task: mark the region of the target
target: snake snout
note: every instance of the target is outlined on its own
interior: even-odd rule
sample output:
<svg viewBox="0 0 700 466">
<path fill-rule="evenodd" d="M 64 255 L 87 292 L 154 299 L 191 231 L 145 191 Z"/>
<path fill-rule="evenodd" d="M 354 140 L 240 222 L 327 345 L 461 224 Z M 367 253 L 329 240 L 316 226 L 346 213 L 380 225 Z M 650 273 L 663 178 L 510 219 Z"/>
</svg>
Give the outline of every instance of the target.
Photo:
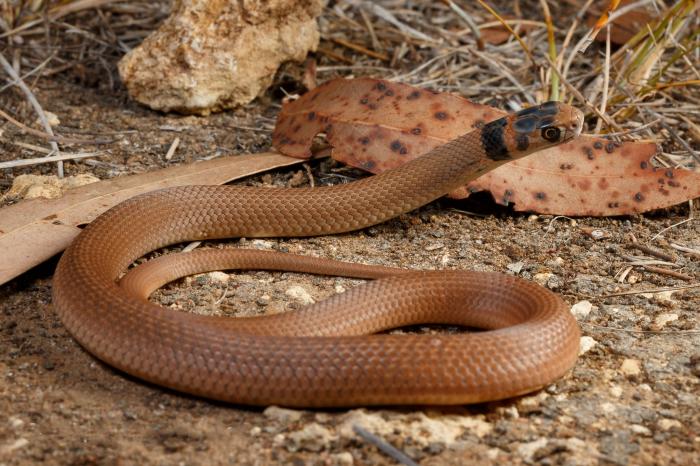
<svg viewBox="0 0 700 466">
<path fill-rule="evenodd" d="M 569 123 L 566 128 L 564 140 L 569 140 L 579 136 L 582 132 L 584 121 L 584 115 L 582 111 L 577 108 L 573 107 L 568 107 L 569 113 L 570 111 Z"/>
</svg>

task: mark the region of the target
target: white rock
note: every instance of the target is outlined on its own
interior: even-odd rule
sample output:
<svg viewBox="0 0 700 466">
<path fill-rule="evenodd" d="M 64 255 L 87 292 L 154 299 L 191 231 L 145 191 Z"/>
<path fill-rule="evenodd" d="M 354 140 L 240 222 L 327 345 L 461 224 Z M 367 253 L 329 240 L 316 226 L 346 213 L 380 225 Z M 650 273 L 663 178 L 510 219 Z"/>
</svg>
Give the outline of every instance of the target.
<svg viewBox="0 0 700 466">
<path fill-rule="evenodd" d="M 543 273 L 539 273 L 534 275 L 533 278 L 534 281 L 543 286 L 545 286 L 550 278 L 554 275 L 553 274 L 549 272 L 545 272 Z"/>
<path fill-rule="evenodd" d="M 528 407 L 534 407 L 538 406 L 545 400 L 550 396 L 546 391 L 542 391 L 534 395 L 526 396 L 521 398 L 519 402 L 521 406 Z"/>
<path fill-rule="evenodd" d="M 571 307 L 571 312 L 578 320 L 582 320 L 587 317 L 590 313 L 593 307 L 592 303 L 586 300 L 578 302 Z"/>
<path fill-rule="evenodd" d="M 610 391 L 611 395 L 617 398 L 618 398 L 622 395 L 623 391 L 622 387 L 618 385 L 613 385 L 610 389 Z"/>
<path fill-rule="evenodd" d="M 288 424 L 299 421 L 303 417 L 303 412 L 301 411 L 278 407 L 273 405 L 266 408 L 263 412 L 263 414 L 266 418 L 277 421 L 284 424 Z"/>
<path fill-rule="evenodd" d="M 682 425 L 678 420 L 672 419 L 663 418 L 658 421 L 658 426 L 663 430 L 667 431 L 673 429 L 680 429 L 683 427 Z"/>
<path fill-rule="evenodd" d="M 44 111 L 48 124 L 52 127 L 56 127 L 56 126 L 60 125 L 60 120 L 56 114 L 52 112 L 48 111 Z M 37 118 L 36 123 L 39 125 L 41 125 L 39 118 Z"/>
<path fill-rule="evenodd" d="M 302 430 L 294 432 L 288 435 L 289 442 L 287 446 L 288 450 L 293 451 L 305 450 L 306 451 L 318 452 L 329 448 L 331 444 L 336 438 L 330 430 L 315 422 L 306 425 Z"/>
<path fill-rule="evenodd" d="M 536 451 L 546 446 L 549 441 L 545 438 L 540 438 L 534 441 L 526 443 L 522 443 L 518 445 L 517 450 L 518 454 L 527 462 L 533 461 L 533 457 Z"/>
<path fill-rule="evenodd" d="M 591 466 L 599 464 L 599 453 L 596 447 L 592 442 L 583 440 L 575 437 L 572 437 L 565 440 L 564 444 L 569 452 L 571 452 L 571 456 L 568 461 L 572 464 L 583 466 Z"/>
<path fill-rule="evenodd" d="M 351 453 L 346 451 L 347 452 L 336 453 L 338 454 L 331 455 L 332 464 L 339 466 L 352 466 L 354 463 L 354 458 Z"/>
<path fill-rule="evenodd" d="M 10 426 L 15 429 L 22 427 L 24 425 L 24 421 L 20 418 L 15 416 L 10 416 L 8 419 Z"/>
<path fill-rule="evenodd" d="M 215 271 L 207 273 L 207 278 L 211 283 L 215 283 L 224 284 L 228 283 L 230 278 L 228 274 L 220 271 Z"/>
<path fill-rule="evenodd" d="M 672 302 L 677 301 L 671 297 L 675 292 L 675 290 L 671 290 L 669 291 L 664 291 L 652 294 L 658 301 L 665 302 Z"/>
<path fill-rule="evenodd" d="M 8 454 L 25 447 L 29 444 L 28 440 L 24 438 L 19 438 L 13 442 L 0 448 L 0 453 Z"/>
<path fill-rule="evenodd" d="M 582 336 L 580 339 L 579 356 L 584 354 L 592 349 L 597 343 L 597 341 L 593 338 L 589 336 Z"/>
<path fill-rule="evenodd" d="M 519 274 L 524 266 L 524 262 L 520 261 L 512 263 L 511 263 L 506 266 L 508 270 L 509 270 L 515 274 Z"/>
<path fill-rule="evenodd" d="M 251 241 L 251 245 L 253 248 L 258 249 L 268 250 L 273 248 L 273 243 L 269 241 L 265 240 L 257 239 L 255 239 Z"/>
<path fill-rule="evenodd" d="M 678 320 L 679 315 L 675 313 L 662 313 L 657 315 L 654 321 L 654 325 L 657 329 L 661 329 L 667 324 L 674 321 Z"/>
<path fill-rule="evenodd" d="M 250 435 L 252 436 L 256 436 L 261 434 L 262 430 L 259 426 L 254 426 L 249 432 Z"/>
<path fill-rule="evenodd" d="M 284 434 L 280 433 L 276 434 L 273 438 L 273 446 L 278 447 L 279 447 L 283 446 L 286 440 L 286 438 Z"/>
<path fill-rule="evenodd" d="M 631 425 L 630 426 L 630 430 L 635 433 L 640 435 L 644 435 L 646 436 L 651 435 L 651 431 L 647 427 L 637 424 L 633 424 Z"/>
<path fill-rule="evenodd" d="M 384 419 L 381 415 L 360 410 L 353 410 L 348 413 L 338 428 L 338 433 L 341 438 L 356 440 L 357 436 L 352 427 L 356 424 L 373 433 L 380 436 L 386 436 L 397 433 L 404 437 L 410 436 L 418 446 L 425 447 L 434 442 L 440 442 L 448 446 L 456 443 L 458 438 L 466 432 L 482 438 L 493 430 L 493 425 L 485 421 L 483 416 L 473 416 L 439 415 L 432 418 L 421 412 L 406 415 L 398 414 L 392 414 L 389 420 Z"/>
<path fill-rule="evenodd" d="M 618 410 L 617 409 L 616 407 L 613 403 L 605 402 L 600 405 L 600 407 L 602 412 L 606 414 L 610 414 L 613 413 Z"/>
<path fill-rule="evenodd" d="M 315 301 L 308 291 L 301 286 L 296 285 L 287 289 L 285 292 L 286 295 L 294 299 L 300 303 L 306 305 L 315 303 Z"/>
<path fill-rule="evenodd" d="M 632 376 L 639 375 L 641 372 L 640 361 L 635 359 L 631 359 L 627 358 L 622 363 L 620 369 L 625 375 Z"/>
</svg>

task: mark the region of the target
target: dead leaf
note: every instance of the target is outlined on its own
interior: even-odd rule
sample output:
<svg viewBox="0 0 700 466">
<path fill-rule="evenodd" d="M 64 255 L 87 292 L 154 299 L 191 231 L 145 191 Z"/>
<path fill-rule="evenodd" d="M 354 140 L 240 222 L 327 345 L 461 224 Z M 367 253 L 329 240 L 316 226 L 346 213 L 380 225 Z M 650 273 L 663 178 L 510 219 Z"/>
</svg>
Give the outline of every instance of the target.
<svg viewBox="0 0 700 466">
<path fill-rule="evenodd" d="M 653 16 L 645 8 L 641 7 L 640 8 L 630 11 L 617 18 L 612 21 L 610 35 L 612 44 L 622 45 L 625 44 L 649 23 L 653 20 Z M 603 29 L 608 22 L 608 18 L 610 13 L 619 7 L 623 7 L 630 3 L 630 0 L 624 0 L 618 4 L 606 6 L 608 2 L 604 1 L 597 2 L 596 7 L 587 11 L 586 18 L 587 25 L 592 28 L 592 34 L 597 42 L 606 42 L 606 33 Z"/>
<path fill-rule="evenodd" d="M 486 28 L 480 29 L 481 38 L 484 42 L 498 45 L 507 41 L 512 35 L 508 29 L 501 24 Z M 522 37 L 531 31 L 535 26 L 527 22 L 519 25 L 514 24 L 510 26 Z M 518 19 L 517 17 L 506 15 L 502 18 L 506 20 L 514 19 Z"/>
<path fill-rule="evenodd" d="M 116 178 L 90 184 L 69 190 L 62 197 L 55 199 L 28 199 L 0 210 L 0 249 L 2 256 L 0 263 L 0 286 L 6 282 L 64 250 L 81 230 L 79 226 L 90 222 L 107 209 L 135 195 L 167 187 L 196 184 L 219 184 L 275 168 L 297 164 L 303 161 L 272 152 L 226 157 L 163 169 L 141 174 Z"/>
<path fill-rule="evenodd" d="M 328 82 L 283 107 L 273 137 L 273 144 L 283 153 L 298 157 L 308 157 L 311 140 L 322 131 L 334 148 L 332 155 L 336 160 L 376 173 L 395 167 L 427 152 L 433 148 L 505 114 L 500 110 L 470 102 L 458 96 L 437 93 L 402 84 L 365 78 L 350 80 L 339 79 Z M 700 175 L 686 170 L 654 168 L 649 159 L 657 151 L 654 143 L 627 142 L 620 144 L 604 139 L 582 136 L 572 142 L 534 154 L 526 158 L 504 165 L 450 195 L 462 199 L 474 191 L 489 190 L 497 202 L 507 205 L 515 202 L 515 209 L 562 215 L 622 215 L 666 207 L 700 196 Z"/>
</svg>

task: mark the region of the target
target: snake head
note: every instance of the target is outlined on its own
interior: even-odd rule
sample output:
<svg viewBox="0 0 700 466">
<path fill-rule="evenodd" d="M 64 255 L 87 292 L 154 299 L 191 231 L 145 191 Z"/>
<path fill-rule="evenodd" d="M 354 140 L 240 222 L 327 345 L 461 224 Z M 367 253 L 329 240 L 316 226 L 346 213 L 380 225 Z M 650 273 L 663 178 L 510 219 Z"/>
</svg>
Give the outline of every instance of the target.
<svg viewBox="0 0 700 466">
<path fill-rule="evenodd" d="M 580 134 L 583 126 L 584 118 L 583 113 L 574 107 L 558 102 L 550 101 L 545 103 L 525 109 L 485 125 L 482 131 L 482 145 L 488 156 L 495 160 L 507 160 L 519 158 L 534 152 L 572 139 Z"/>
</svg>

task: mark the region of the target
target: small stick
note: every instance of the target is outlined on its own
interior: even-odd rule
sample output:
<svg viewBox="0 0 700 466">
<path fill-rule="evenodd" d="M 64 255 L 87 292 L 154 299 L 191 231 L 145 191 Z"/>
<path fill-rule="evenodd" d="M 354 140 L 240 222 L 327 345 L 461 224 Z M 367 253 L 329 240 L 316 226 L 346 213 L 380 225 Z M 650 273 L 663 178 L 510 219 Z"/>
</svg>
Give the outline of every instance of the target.
<svg viewBox="0 0 700 466">
<path fill-rule="evenodd" d="M 609 89 L 609 82 L 610 60 L 611 52 L 610 29 L 611 29 L 610 24 L 606 24 L 606 39 L 605 56 L 604 65 L 603 86 L 600 107 L 600 113 L 605 115 Z M 602 126 L 602 119 L 598 119 L 595 127 L 594 132 L 599 132 Z"/>
<path fill-rule="evenodd" d="M 694 280 L 694 277 L 678 272 L 671 270 L 659 267 L 648 265 L 641 265 L 644 269 L 650 272 L 669 276 L 686 281 L 690 281 Z"/>
<path fill-rule="evenodd" d="M 374 445 L 381 451 L 393 459 L 397 462 L 406 466 L 418 466 L 418 464 L 404 453 L 392 445 L 388 443 L 381 438 L 373 434 L 357 424 L 353 424 L 353 431 L 364 440 Z"/>
<path fill-rule="evenodd" d="M 674 256 L 658 250 L 636 242 L 631 243 L 627 243 L 624 247 L 628 249 L 636 249 L 647 254 L 661 259 L 670 262 L 674 262 L 678 259 Z"/>
<path fill-rule="evenodd" d="M 690 255 L 693 257 L 700 259 L 700 250 L 690 248 L 673 243 L 670 243 L 670 246 L 675 249 L 681 251 Z"/>
<path fill-rule="evenodd" d="M 361 15 L 367 29 L 370 35 L 370 36 L 374 50 L 377 51 L 381 49 L 381 46 L 374 30 L 372 23 L 369 18 L 367 12 L 363 9 L 358 9 Z"/>
<path fill-rule="evenodd" d="M 307 176 L 309 180 L 310 187 L 315 187 L 315 182 L 311 168 L 309 164 L 304 162 L 303 167 L 304 167 L 307 174 Z"/>
<path fill-rule="evenodd" d="M 103 140 L 86 140 L 48 134 L 44 132 L 34 129 L 25 125 L 12 117 L 1 109 L 0 110 L 0 116 L 4 118 L 9 122 L 17 127 L 21 130 L 34 136 L 41 138 L 45 140 L 59 142 L 63 144 L 95 144 L 106 143 L 109 141 Z"/>
<path fill-rule="evenodd" d="M 436 39 L 433 38 L 417 30 L 398 20 L 393 14 L 383 7 L 373 2 L 366 1 L 363 2 L 363 6 L 369 9 L 372 13 L 393 25 L 405 34 L 419 40 L 421 40 L 432 43 L 437 43 Z"/>
<path fill-rule="evenodd" d="M 596 330 L 605 331 L 614 331 L 631 333 L 650 334 L 662 334 L 685 335 L 691 335 L 700 334 L 700 330 L 647 330 L 627 329 L 619 327 L 611 327 L 594 324 L 585 322 L 581 322 L 582 325 L 590 327 Z"/>
<path fill-rule="evenodd" d="M 480 51 L 484 49 L 484 43 L 478 26 L 471 16 L 465 11 L 451 0 L 443 0 L 441 1 L 451 8 L 466 24 L 474 36 L 476 41 L 477 47 Z"/>
<path fill-rule="evenodd" d="M 640 132 L 660 122 L 662 118 L 658 118 L 634 128 L 617 132 L 609 133 L 594 133 L 589 135 L 596 136 L 604 136 L 613 137 L 622 136 L 635 133 Z"/>
<path fill-rule="evenodd" d="M 698 219 L 694 219 L 692 217 L 676 223 L 670 226 L 663 229 L 653 236 L 650 241 L 653 241 L 663 234 L 665 232 L 670 229 L 674 228 L 683 224 Z"/>
<path fill-rule="evenodd" d="M 0 169 L 13 168 L 46 163 L 61 162 L 67 160 L 76 160 L 84 158 L 101 156 L 106 154 L 102 153 L 91 152 L 69 153 L 62 152 L 61 154 L 43 157 L 27 159 L 22 159 L 5 162 L 0 162 Z"/>
<path fill-rule="evenodd" d="M 37 99 L 29 88 L 6 59 L 2 53 L 0 53 L 0 64 L 8 75 L 23 92 L 37 114 L 41 123 L 45 130 L 50 136 L 54 136 L 53 131 L 43 110 Z M 62 161 L 59 161 L 57 167 L 58 175 L 59 179 L 63 177 L 63 165 Z M 55 153 L 59 153 L 59 148 L 57 142 L 52 140 L 50 143 L 51 148 Z"/>
<path fill-rule="evenodd" d="M 351 42 L 341 38 L 332 38 L 333 42 L 350 49 L 366 55 L 370 57 L 378 59 L 384 61 L 389 61 L 390 58 L 386 54 L 370 50 L 360 45 Z"/>
<path fill-rule="evenodd" d="M 700 288 L 700 283 L 695 283 L 695 284 L 673 287 L 667 287 L 651 289 L 641 290 L 636 290 L 620 292 L 597 296 L 590 296 L 582 295 L 589 299 L 606 299 L 606 298 L 623 296 L 645 294 L 652 294 L 669 291 L 679 291 L 683 290 L 696 288 Z"/>
<path fill-rule="evenodd" d="M 171 160 L 175 152 L 178 147 L 180 142 L 180 138 L 176 137 L 171 144 L 168 150 L 165 155 L 165 160 L 167 161 Z"/>
</svg>

